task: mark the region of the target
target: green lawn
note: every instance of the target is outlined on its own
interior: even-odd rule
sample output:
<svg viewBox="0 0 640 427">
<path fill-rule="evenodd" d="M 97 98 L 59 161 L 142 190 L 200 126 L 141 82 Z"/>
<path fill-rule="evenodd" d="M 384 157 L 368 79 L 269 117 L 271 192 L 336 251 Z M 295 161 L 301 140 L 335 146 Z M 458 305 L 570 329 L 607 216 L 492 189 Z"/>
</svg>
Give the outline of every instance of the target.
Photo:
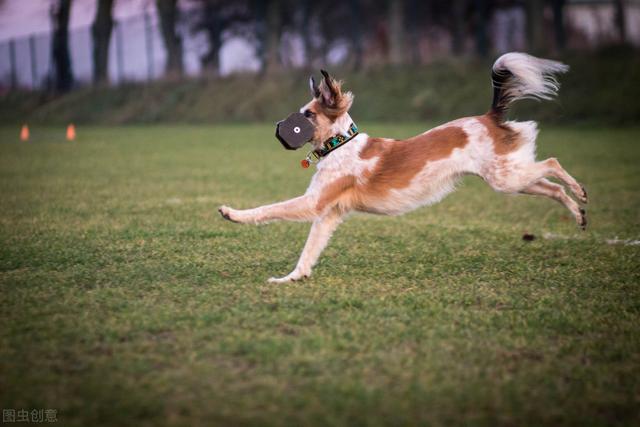
<svg viewBox="0 0 640 427">
<path fill-rule="evenodd" d="M 541 128 L 538 157 L 555 156 L 590 191 L 589 230 L 581 233 L 564 207 L 546 199 L 496 194 L 477 178 L 466 178 L 458 191 L 438 205 L 395 218 L 354 215 L 341 226 L 307 282 L 270 286 L 265 279 L 286 274 L 294 267 L 308 230 L 308 223 L 279 223 L 259 227 L 234 224 L 220 219 L 216 208 L 223 203 L 241 209 L 302 194 L 313 172 L 298 167 L 303 152 L 285 152 L 274 138 L 272 125 L 232 125 L 212 127 L 79 127 L 76 143 L 63 141 L 64 129 L 32 129 L 32 142 L 18 143 L 18 127 L 0 128 L 0 406 L 4 409 L 57 409 L 58 425 L 90 426 L 111 425 L 309 425 L 508 425 L 637 425 L 640 421 L 640 246 L 623 241 L 640 239 L 640 128 Z M 425 125 L 361 125 L 374 136 L 404 137 L 425 130 Z M 525 232 L 536 235 L 534 242 L 522 241 Z"/>
</svg>

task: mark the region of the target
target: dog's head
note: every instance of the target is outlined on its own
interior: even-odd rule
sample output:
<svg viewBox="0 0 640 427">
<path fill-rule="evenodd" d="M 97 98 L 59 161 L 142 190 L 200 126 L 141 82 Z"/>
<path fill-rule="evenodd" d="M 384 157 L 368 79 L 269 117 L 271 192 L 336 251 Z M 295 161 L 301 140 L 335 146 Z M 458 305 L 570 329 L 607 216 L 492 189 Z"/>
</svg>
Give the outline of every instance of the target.
<svg viewBox="0 0 640 427">
<path fill-rule="evenodd" d="M 351 92 L 342 92 L 342 82 L 336 80 L 325 71 L 321 69 L 322 79 L 318 85 L 312 75 L 309 80 L 309 86 L 313 99 L 300 109 L 300 113 L 294 113 L 277 125 L 276 135 L 287 149 L 298 149 L 308 141 L 316 148 L 320 147 L 323 142 L 334 135 L 345 131 L 352 124 L 348 113 L 353 101 L 353 96 Z"/>
</svg>

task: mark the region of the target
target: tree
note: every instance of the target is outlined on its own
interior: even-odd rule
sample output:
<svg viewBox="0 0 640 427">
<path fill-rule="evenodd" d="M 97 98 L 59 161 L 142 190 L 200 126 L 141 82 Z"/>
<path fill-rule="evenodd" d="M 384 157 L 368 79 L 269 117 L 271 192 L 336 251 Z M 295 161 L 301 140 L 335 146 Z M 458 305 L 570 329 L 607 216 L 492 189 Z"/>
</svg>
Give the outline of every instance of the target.
<svg viewBox="0 0 640 427">
<path fill-rule="evenodd" d="M 478 55 L 483 57 L 487 56 L 489 51 L 488 40 L 488 35 L 489 7 L 487 0 L 475 0 L 476 18 L 476 48 Z"/>
<path fill-rule="evenodd" d="M 93 48 L 93 78 L 95 85 L 107 82 L 108 72 L 109 44 L 113 26 L 112 12 L 114 0 L 98 0 L 95 18 L 92 26 Z"/>
<path fill-rule="evenodd" d="M 156 0 L 156 4 L 160 20 L 161 32 L 167 56 L 167 60 L 165 73 L 169 75 L 182 75 L 183 71 L 183 58 L 182 41 L 176 30 L 176 25 L 178 12 L 177 7 L 177 0 Z"/>
<path fill-rule="evenodd" d="M 363 49 L 364 37 L 368 22 L 368 15 L 377 11 L 372 2 L 365 0 L 331 1 L 315 2 L 307 0 L 303 14 L 302 25 L 299 30 L 303 35 L 307 64 L 311 67 L 315 62 L 322 61 L 314 65 L 325 67 L 331 47 L 338 43 L 348 48 L 348 56 L 344 58 L 344 64 L 358 70 L 363 64 Z M 383 10 L 387 12 L 387 6 L 383 4 Z"/>
<path fill-rule="evenodd" d="M 527 18 L 528 36 L 530 43 L 530 50 L 534 53 L 542 53 L 544 46 L 544 0 L 527 0 L 526 4 L 527 10 Z"/>
<path fill-rule="evenodd" d="M 280 39 L 282 32 L 282 4 L 281 0 L 253 0 L 252 6 L 255 16 L 256 24 L 257 52 L 261 62 L 261 73 L 269 73 L 279 69 L 281 64 L 280 57 Z"/>
<path fill-rule="evenodd" d="M 453 0 L 451 4 L 451 14 L 452 50 L 454 54 L 461 55 L 464 51 L 464 24 L 465 4 L 465 0 Z"/>
<path fill-rule="evenodd" d="M 552 3 L 553 11 L 553 15 L 554 33 L 556 44 L 556 49 L 559 51 L 564 51 L 566 44 L 566 38 L 564 18 L 564 12 L 565 0 L 553 0 Z"/>
<path fill-rule="evenodd" d="M 626 20 L 625 11 L 624 0 L 614 0 L 615 14 L 615 23 L 618 31 L 619 41 L 621 43 L 626 43 Z"/>
<path fill-rule="evenodd" d="M 266 72 L 272 72 L 276 70 L 280 67 L 280 54 L 279 50 L 282 27 L 281 10 L 281 0 L 270 0 L 267 5 L 266 18 L 266 43 L 265 60 Z"/>
<path fill-rule="evenodd" d="M 74 79 L 72 69 L 68 42 L 69 40 L 69 33 L 68 29 L 72 0 L 57 0 L 53 5 L 51 11 L 51 16 L 53 23 L 52 52 L 52 57 L 54 64 L 54 81 L 55 89 L 62 92 L 66 92 L 72 88 Z"/>
<path fill-rule="evenodd" d="M 350 30 L 349 34 L 353 51 L 353 60 L 352 64 L 354 69 L 358 70 L 362 67 L 363 51 L 363 33 L 362 35 L 363 26 L 360 19 L 354 19 L 353 25 L 350 25 Z M 349 5 L 351 16 L 357 16 L 361 13 L 362 5 L 359 0 L 350 0 Z"/>
<path fill-rule="evenodd" d="M 214 75 L 219 71 L 220 61 L 220 52 L 223 42 L 223 36 L 239 36 L 250 40 L 254 35 L 255 22 L 249 0 L 235 0 L 231 2 L 224 0 L 191 0 L 191 3 L 198 6 L 182 13 L 180 20 L 190 29 L 192 34 L 204 33 L 208 42 L 208 47 L 200 56 L 201 67 Z"/>
<path fill-rule="evenodd" d="M 315 57 L 314 47 L 312 42 L 311 31 L 311 24 L 314 11 L 314 2 L 311 0 L 302 0 L 302 15 L 301 26 L 299 30 L 302 35 L 304 48 L 305 60 L 307 68 L 312 68 Z M 351 5 L 355 0 L 351 0 Z"/>
<path fill-rule="evenodd" d="M 215 1 L 208 1 L 204 0 L 202 27 L 206 32 L 209 43 L 209 50 L 201 59 L 203 65 L 210 70 L 217 72 L 219 68 L 219 53 L 222 43 L 222 25 L 220 17 L 220 4 Z"/>
<path fill-rule="evenodd" d="M 401 65 L 405 60 L 405 9 L 404 0 L 391 0 L 389 7 L 389 33 L 390 49 L 389 53 L 390 57 L 390 62 L 395 65 Z"/>
</svg>

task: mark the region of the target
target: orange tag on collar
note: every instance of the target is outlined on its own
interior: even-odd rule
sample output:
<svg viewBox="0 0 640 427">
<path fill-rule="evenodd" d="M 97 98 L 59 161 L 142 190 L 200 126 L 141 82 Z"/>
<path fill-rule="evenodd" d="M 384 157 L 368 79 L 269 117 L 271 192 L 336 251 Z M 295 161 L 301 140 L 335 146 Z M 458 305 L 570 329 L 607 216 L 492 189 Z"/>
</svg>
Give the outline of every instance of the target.
<svg viewBox="0 0 640 427">
<path fill-rule="evenodd" d="M 301 164 L 302 168 L 309 168 L 310 164 L 310 161 L 307 159 L 303 159 L 302 161 L 301 159 Z"/>
</svg>

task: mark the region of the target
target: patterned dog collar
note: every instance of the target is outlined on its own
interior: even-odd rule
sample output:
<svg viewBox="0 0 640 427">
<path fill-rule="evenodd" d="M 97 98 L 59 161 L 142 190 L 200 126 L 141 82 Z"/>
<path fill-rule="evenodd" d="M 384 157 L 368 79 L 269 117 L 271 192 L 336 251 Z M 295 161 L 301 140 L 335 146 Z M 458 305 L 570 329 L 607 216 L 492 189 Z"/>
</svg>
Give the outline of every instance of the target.
<svg viewBox="0 0 640 427">
<path fill-rule="evenodd" d="M 358 127 L 352 122 L 347 132 L 348 133 L 335 135 L 326 140 L 319 149 L 311 151 L 301 163 L 303 168 L 307 168 L 311 163 L 315 163 L 338 148 L 344 145 L 358 135 Z M 315 161 L 311 158 L 315 158 Z"/>
</svg>

